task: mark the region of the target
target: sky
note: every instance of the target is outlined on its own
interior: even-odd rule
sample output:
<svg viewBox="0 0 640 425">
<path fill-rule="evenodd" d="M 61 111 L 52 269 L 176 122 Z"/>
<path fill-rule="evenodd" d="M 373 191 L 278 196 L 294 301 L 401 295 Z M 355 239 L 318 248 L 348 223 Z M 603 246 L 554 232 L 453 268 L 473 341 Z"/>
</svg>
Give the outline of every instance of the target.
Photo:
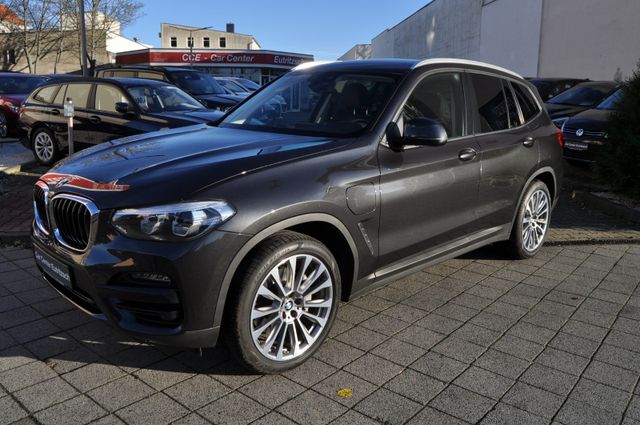
<svg viewBox="0 0 640 425">
<path fill-rule="evenodd" d="M 140 0 L 144 5 L 141 16 L 132 24 L 122 30 L 128 38 L 138 37 L 141 42 L 160 47 L 159 30 L 162 22 L 202 27 L 211 26 L 224 31 L 226 22 L 234 22 L 236 32 L 253 35 L 264 49 L 313 54 L 316 60 L 335 60 L 357 43 L 367 43 L 379 33 L 399 22 L 426 4 L 429 0 L 320 0 L 316 1 L 294 0 L 228 0 L 224 1 L 208 0 Z"/>
</svg>

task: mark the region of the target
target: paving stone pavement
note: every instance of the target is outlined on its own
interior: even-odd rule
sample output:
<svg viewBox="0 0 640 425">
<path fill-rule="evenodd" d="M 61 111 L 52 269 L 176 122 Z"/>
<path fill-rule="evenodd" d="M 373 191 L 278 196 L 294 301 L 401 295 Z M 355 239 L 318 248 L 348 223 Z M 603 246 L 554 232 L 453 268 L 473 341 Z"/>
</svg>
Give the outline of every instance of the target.
<svg viewBox="0 0 640 425">
<path fill-rule="evenodd" d="M 40 279 L 28 249 L 0 248 L 0 424 L 77 424 L 86 423 L 109 424 L 232 424 L 246 423 L 265 424 L 466 424 L 640 424 L 640 245 L 546 246 L 533 260 L 507 261 L 491 246 L 418 272 L 341 306 L 330 337 L 310 361 L 283 375 L 265 376 L 246 374 L 223 348 L 207 349 L 201 358 L 196 351 L 149 345 L 120 337 L 109 325 L 89 318 L 62 299 Z M 350 397 L 338 395 L 343 388 L 351 390 Z"/>
</svg>

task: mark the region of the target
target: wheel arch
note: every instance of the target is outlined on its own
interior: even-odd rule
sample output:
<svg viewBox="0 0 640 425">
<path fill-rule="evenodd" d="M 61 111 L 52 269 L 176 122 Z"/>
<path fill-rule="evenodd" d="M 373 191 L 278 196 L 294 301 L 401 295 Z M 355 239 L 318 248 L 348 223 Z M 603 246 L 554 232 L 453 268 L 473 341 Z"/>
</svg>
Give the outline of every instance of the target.
<svg viewBox="0 0 640 425">
<path fill-rule="evenodd" d="M 552 167 L 543 167 L 538 169 L 531 175 L 523 186 L 518 198 L 518 201 L 514 210 L 512 220 L 512 229 L 515 222 L 519 207 L 527 189 L 534 180 L 540 180 L 546 185 L 549 190 L 553 204 L 555 204 L 559 191 L 556 174 Z"/>
<path fill-rule="evenodd" d="M 301 233 L 312 237 L 325 244 L 335 257 L 340 269 L 342 288 L 341 298 L 346 299 L 350 293 L 357 275 L 358 253 L 354 239 L 344 224 L 334 216 L 322 213 L 312 213 L 289 218 L 272 225 L 255 234 L 237 253 L 227 269 L 221 285 L 216 304 L 213 326 L 220 326 L 224 317 L 232 283 L 243 262 L 260 243 L 280 231 L 289 230 Z"/>
</svg>

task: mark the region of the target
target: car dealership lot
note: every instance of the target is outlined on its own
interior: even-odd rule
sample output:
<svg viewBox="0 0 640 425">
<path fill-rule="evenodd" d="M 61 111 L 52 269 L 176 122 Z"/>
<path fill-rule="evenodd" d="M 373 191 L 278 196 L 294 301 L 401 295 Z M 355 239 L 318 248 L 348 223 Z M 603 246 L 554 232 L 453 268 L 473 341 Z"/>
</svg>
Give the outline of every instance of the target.
<svg viewBox="0 0 640 425">
<path fill-rule="evenodd" d="M 505 423 L 607 423 L 633 423 L 640 418 L 640 289 L 640 245 L 578 245 L 545 247 L 535 259 L 507 262 L 495 249 L 487 248 L 430 268 L 390 284 L 342 306 L 330 338 L 310 362 L 282 375 L 264 376 L 245 374 L 222 348 L 197 352 L 148 345 L 120 338 L 108 325 L 86 317 L 40 280 L 29 249 L 1 248 L 0 258 L 0 425 L 30 417 L 23 423 L 74 423 L 98 421 L 102 423 L 231 423 L 331 423 L 457 423 L 455 418 L 468 422 Z"/>
</svg>

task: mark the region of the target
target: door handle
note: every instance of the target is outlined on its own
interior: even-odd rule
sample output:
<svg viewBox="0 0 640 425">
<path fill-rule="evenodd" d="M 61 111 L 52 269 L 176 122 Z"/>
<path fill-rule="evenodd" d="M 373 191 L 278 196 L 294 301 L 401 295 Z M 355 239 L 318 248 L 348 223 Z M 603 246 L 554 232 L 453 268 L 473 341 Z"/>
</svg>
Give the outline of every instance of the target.
<svg viewBox="0 0 640 425">
<path fill-rule="evenodd" d="M 471 148 L 467 148 L 462 150 L 459 152 L 459 159 L 462 161 L 468 161 L 472 160 L 476 157 L 477 153 L 478 152 L 474 149 Z"/>
<path fill-rule="evenodd" d="M 531 147 L 535 144 L 535 140 L 533 137 L 529 136 L 528 136 L 522 142 L 525 147 Z"/>
<path fill-rule="evenodd" d="M 58 115 L 60 114 L 60 110 L 56 109 L 52 109 L 51 112 L 52 115 Z"/>
<path fill-rule="evenodd" d="M 89 121 L 93 124 L 99 124 L 101 121 L 100 117 L 94 115 L 89 117 Z"/>
</svg>

